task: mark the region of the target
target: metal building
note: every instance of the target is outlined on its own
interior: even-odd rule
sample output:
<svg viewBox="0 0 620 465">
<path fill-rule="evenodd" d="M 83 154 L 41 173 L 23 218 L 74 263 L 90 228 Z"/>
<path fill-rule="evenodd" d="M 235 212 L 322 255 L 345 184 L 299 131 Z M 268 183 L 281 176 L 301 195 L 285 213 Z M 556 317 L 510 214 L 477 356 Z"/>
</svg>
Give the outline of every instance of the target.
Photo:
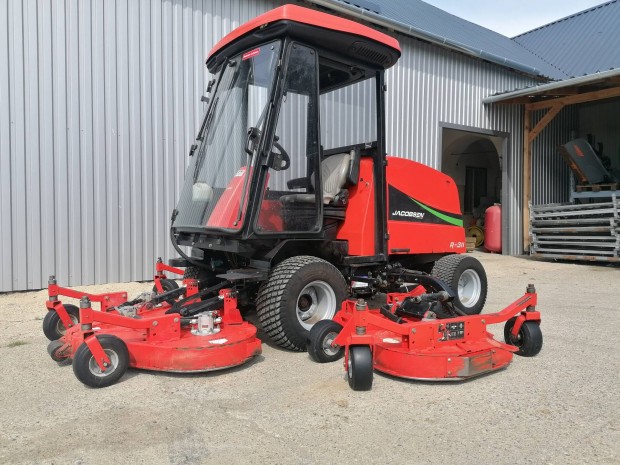
<svg viewBox="0 0 620 465">
<path fill-rule="evenodd" d="M 65 0 L 0 0 L 0 113 L 0 292 L 44 288 L 49 274 L 56 274 L 62 284 L 75 285 L 150 279 L 155 259 L 174 256 L 168 237 L 169 218 L 182 184 L 189 150 L 205 107 L 200 101 L 209 78 L 204 62 L 208 52 L 227 32 L 259 14 L 285 2 L 270 0 L 135 0 L 129 1 Z M 388 72 L 387 122 L 389 154 L 410 158 L 451 173 L 463 187 L 469 174 L 458 168 L 460 157 L 477 153 L 489 160 L 489 169 L 480 185 L 503 204 L 503 253 L 522 253 L 522 199 L 523 109 L 519 106 L 484 105 L 483 99 L 502 92 L 530 86 L 555 76 L 558 70 L 510 39 L 455 17 L 419 1 L 317 0 L 296 2 L 362 21 L 397 37 L 404 52 L 398 64 Z M 545 181 L 533 186 L 533 199 L 541 202 L 562 201 L 568 196 L 568 176 L 563 161 L 553 153 L 558 142 L 569 139 L 576 112 L 567 107 L 535 141 L 534 176 Z M 472 200 L 463 192 L 463 202 Z"/>
</svg>

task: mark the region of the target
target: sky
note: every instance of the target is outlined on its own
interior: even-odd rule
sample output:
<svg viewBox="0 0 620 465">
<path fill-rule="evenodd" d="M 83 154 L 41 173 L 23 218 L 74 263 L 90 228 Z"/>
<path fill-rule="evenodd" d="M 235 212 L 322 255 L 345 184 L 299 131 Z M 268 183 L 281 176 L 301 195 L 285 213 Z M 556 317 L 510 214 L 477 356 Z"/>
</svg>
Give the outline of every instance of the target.
<svg viewBox="0 0 620 465">
<path fill-rule="evenodd" d="M 512 37 L 589 8 L 604 3 L 604 0 L 422 0 L 452 14 L 497 32 L 508 37 Z"/>
</svg>

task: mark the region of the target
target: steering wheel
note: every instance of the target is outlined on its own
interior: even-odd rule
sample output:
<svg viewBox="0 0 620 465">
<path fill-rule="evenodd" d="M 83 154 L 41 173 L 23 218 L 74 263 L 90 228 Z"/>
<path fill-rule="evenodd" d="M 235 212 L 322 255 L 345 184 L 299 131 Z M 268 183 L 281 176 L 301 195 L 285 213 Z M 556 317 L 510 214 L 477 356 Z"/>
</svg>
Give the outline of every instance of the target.
<svg viewBox="0 0 620 465">
<path fill-rule="evenodd" d="M 260 139 L 262 132 L 259 128 L 255 127 L 250 127 L 248 130 L 248 134 L 245 146 L 245 152 L 251 157 L 254 151 L 257 141 Z M 282 162 L 279 170 L 287 170 L 290 166 L 290 157 L 284 148 L 278 143 L 279 137 L 275 135 L 274 139 L 273 144 L 276 149 L 278 149 L 279 153 L 271 152 L 275 155 L 279 156 Z"/>
<path fill-rule="evenodd" d="M 282 159 L 282 163 L 280 167 L 280 170 L 285 170 L 289 168 L 290 166 L 290 157 L 286 151 L 277 141 L 278 140 L 277 135 L 275 139 L 274 137 L 274 142 L 273 144 L 276 149 L 278 149 L 280 155 Z"/>
</svg>

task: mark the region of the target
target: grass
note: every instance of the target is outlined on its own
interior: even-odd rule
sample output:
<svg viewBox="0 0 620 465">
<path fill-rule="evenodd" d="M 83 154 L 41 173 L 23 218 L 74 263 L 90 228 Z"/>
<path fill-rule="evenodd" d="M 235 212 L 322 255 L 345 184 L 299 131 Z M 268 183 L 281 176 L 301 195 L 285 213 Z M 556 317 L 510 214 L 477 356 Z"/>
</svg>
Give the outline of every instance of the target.
<svg viewBox="0 0 620 465">
<path fill-rule="evenodd" d="M 26 341 L 21 340 L 17 340 L 12 342 L 7 345 L 8 348 L 12 348 L 22 346 L 28 344 L 28 342 Z"/>
</svg>

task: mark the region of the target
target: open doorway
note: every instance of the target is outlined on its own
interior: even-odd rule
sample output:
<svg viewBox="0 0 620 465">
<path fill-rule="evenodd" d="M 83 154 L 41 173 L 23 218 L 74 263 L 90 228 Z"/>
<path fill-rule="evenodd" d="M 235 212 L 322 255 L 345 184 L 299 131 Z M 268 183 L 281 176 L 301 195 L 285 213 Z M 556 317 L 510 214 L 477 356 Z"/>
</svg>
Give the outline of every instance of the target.
<svg viewBox="0 0 620 465">
<path fill-rule="evenodd" d="M 459 191 L 464 226 L 468 235 L 476 237 L 476 247 L 484 245 L 484 219 L 486 209 L 491 206 L 502 203 L 503 185 L 504 156 L 506 148 L 506 136 L 491 134 L 487 132 L 478 132 L 474 129 L 458 129 L 443 127 L 442 132 L 442 163 L 441 170 L 454 179 Z M 502 231 L 506 223 L 505 215 L 502 215 Z M 502 244 L 503 250 L 506 244 Z"/>
</svg>

